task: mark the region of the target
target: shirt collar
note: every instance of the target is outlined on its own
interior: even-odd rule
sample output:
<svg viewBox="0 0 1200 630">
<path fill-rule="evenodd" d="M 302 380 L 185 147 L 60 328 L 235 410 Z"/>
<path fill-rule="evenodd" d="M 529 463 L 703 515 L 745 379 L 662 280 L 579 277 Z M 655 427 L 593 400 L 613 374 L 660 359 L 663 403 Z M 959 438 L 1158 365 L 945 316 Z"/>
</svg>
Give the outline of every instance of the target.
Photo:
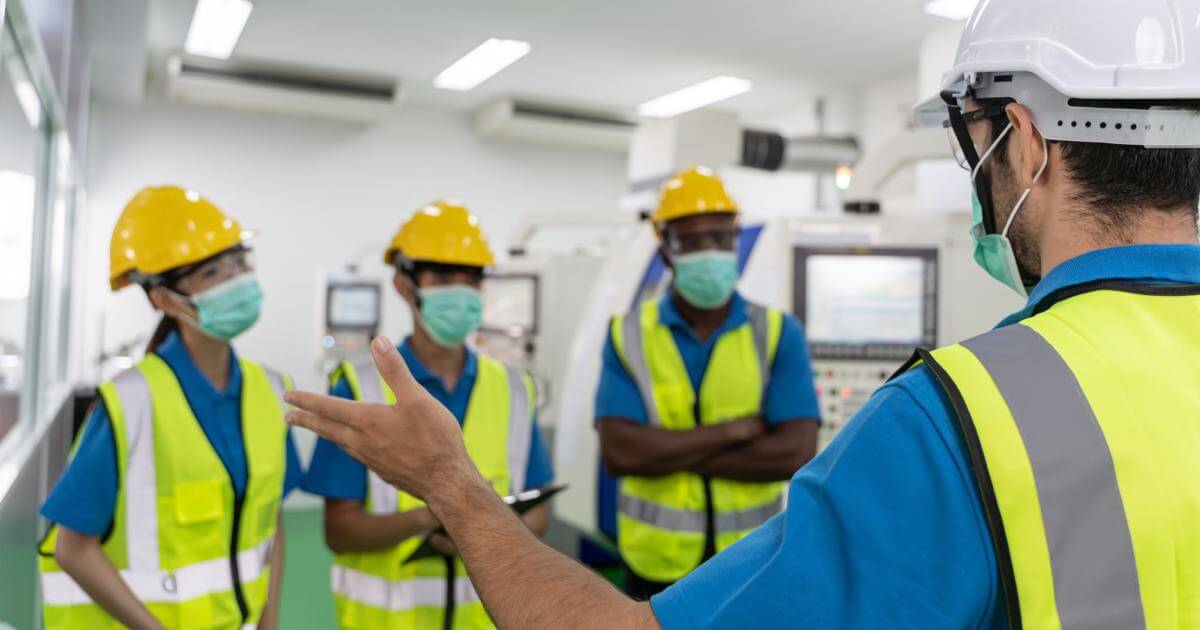
<svg viewBox="0 0 1200 630">
<path fill-rule="evenodd" d="M 1200 245 L 1182 244 L 1159 244 L 1155 245 L 1137 245 L 1095 250 L 1064 262 L 1053 269 L 1035 288 L 1024 308 L 1002 320 L 998 327 L 1006 326 L 1028 318 L 1049 308 L 1054 302 L 1053 296 L 1062 290 L 1099 281 L 1110 280 L 1136 281 L 1151 284 L 1200 284 Z"/>
<path fill-rule="evenodd" d="M 669 328 L 682 330 L 694 336 L 695 333 L 679 311 L 674 301 L 672 292 L 667 292 L 659 301 L 659 323 Z M 749 321 L 746 309 L 747 302 L 736 290 L 731 299 L 731 307 L 725 319 L 711 339 L 715 339 L 726 332 L 741 326 Z"/>
<path fill-rule="evenodd" d="M 236 353 L 231 346 L 230 355 L 230 372 L 228 381 L 224 392 L 219 392 L 195 364 L 177 331 L 173 331 L 166 338 L 153 352 L 165 361 L 175 374 L 181 385 L 189 396 L 203 395 L 215 398 L 221 397 L 232 398 L 239 397 L 242 377 L 240 366 Z"/>
<path fill-rule="evenodd" d="M 428 389 L 432 383 L 444 390 L 444 384 L 440 376 L 435 375 L 424 366 L 418 358 L 411 344 L 411 337 L 407 337 L 397 349 L 405 361 L 414 379 Z M 474 382 L 478 367 L 477 354 L 469 347 L 465 347 L 466 357 L 464 369 L 457 383 L 461 384 Z"/>
</svg>

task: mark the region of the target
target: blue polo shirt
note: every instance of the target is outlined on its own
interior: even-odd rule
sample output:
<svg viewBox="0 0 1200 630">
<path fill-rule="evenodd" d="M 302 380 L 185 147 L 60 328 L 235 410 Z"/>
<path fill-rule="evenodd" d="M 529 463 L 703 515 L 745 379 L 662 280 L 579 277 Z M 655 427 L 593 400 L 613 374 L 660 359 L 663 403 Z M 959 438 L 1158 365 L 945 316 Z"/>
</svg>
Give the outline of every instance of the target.
<svg viewBox="0 0 1200 630">
<path fill-rule="evenodd" d="M 367 486 L 367 470 L 365 466 L 347 454 L 337 444 L 319 438 L 308 469 L 301 483 L 303 490 L 328 498 L 365 501 Z M 415 380 L 452 413 L 461 426 L 465 419 L 470 397 L 478 372 L 478 356 L 468 348 L 462 375 L 453 390 L 447 390 L 441 378 L 428 370 L 417 358 L 411 346 L 411 340 L 407 339 L 397 347 Z M 554 475 L 548 452 L 540 434 L 535 417 L 531 430 L 530 452 L 526 470 L 526 488 L 536 488 L 549 485 Z M 354 399 L 348 383 L 343 377 L 330 388 L 331 395 L 349 399 Z"/>
<path fill-rule="evenodd" d="M 896 627 L 1002 628 L 1007 626 L 994 549 L 950 403 L 927 367 L 919 367 L 882 386 L 827 449 L 792 477 L 786 511 L 652 600 L 653 611 L 664 628 L 756 626 L 760 627 L 867 628 Z M 1021 321 L 1049 307 L 1055 291 L 1103 280 L 1128 280 L 1160 284 L 1200 284 L 1200 245 L 1148 245 L 1099 250 L 1062 263 L 1041 281 L 1025 308 L 1003 320 L 1001 326 Z"/>
<path fill-rule="evenodd" d="M 807 344 L 801 323 L 785 314 L 780 338 L 763 405 L 764 420 L 770 425 L 797 419 L 819 421 L 819 408 Z M 744 325 L 749 321 L 746 300 L 738 293 L 733 296 L 730 311 L 716 332 L 706 340 L 701 340 L 684 319 L 669 292 L 659 302 L 659 318 L 661 323 L 669 328 L 689 375 L 694 390 L 698 391 L 712 351 L 721 335 Z M 617 353 L 610 332 L 604 348 L 601 376 L 595 399 L 594 419 L 617 418 L 632 420 L 644 424 L 648 422 L 646 409 L 636 384 Z"/>
<path fill-rule="evenodd" d="M 118 490 L 116 452 L 111 420 L 104 405 L 96 404 L 88 417 L 74 456 L 42 507 L 41 514 L 50 521 L 87 535 L 100 536 L 109 529 L 116 506 Z M 243 496 L 248 475 L 242 432 L 241 409 L 242 374 L 236 355 L 230 352 L 230 376 L 224 392 L 217 391 L 195 365 L 177 333 L 172 333 L 154 352 L 166 362 L 178 380 L 188 402 L 206 437 L 231 476 L 237 497 Z M 285 496 L 298 486 L 301 478 L 301 466 L 289 428 L 287 443 L 287 468 L 282 492 Z"/>
</svg>

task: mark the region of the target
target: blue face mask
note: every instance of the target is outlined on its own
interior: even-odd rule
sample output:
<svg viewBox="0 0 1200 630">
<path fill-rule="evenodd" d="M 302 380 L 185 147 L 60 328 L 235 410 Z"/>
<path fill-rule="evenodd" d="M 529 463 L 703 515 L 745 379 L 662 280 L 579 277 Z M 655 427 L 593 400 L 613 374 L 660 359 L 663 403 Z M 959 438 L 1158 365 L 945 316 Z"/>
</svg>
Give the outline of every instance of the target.
<svg viewBox="0 0 1200 630">
<path fill-rule="evenodd" d="M 673 284 L 676 290 L 684 300 L 693 306 L 703 309 L 714 309 L 725 305 L 732 296 L 739 277 L 737 254 L 733 252 L 717 250 L 706 250 L 694 253 L 673 256 L 674 276 Z"/>
<path fill-rule="evenodd" d="M 974 245 L 974 258 L 977 264 L 992 277 L 1009 287 L 1022 297 L 1028 297 L 1028 290 L 1023 281 L 1011 242 L 1007 235 L 1019 211 L 1031 192 L 1032 187 L 1025 190 L 1015 205 L 1001 233 L 997 234 L 989 234 L 985 228 L 982 206 L 976 185 L 976 178 L 984 163 L 1012 129 L 1011 123 L 982 156 L 978 164 L 972 172 L 972 197 L 973 223 L 970 232 Z M 1044 161 L 1033 182 L 1035 184 L 1044 172 L 1048 163 L 1048 149 L 1046 140 L 1043 138 Z"/>
<path fill-rule="evenodd" d="M 186 321 L 209 336 L 222 341 L 230 341 L 253 326 L 259 318 L 263 296 L 261 288 L 254 275 L 245 273 L 193 295 L 189 299 L 197 311 L 197 321 Z"/>
<path fill-rule="evenodd" d="M 479 290 L 465 285 L 453 285 L 449 286 L 429 288 L 420 290 L 420 323 L 422 327 L 437 344 L 446 348 L 454 348 L 463 344 L 468 336 L 480 327 L 482 320 L 482 303 Z"/>
</svg>

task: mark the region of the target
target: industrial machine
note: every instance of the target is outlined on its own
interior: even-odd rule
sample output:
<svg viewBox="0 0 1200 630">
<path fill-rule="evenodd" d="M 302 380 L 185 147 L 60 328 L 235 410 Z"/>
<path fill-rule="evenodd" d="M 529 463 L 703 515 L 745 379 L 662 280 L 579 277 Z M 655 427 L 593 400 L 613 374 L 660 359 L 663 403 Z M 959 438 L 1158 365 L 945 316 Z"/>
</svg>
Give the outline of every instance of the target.
<svg viewBox="0 0 1200 630">
<path fill-rule="evenodd" d="M 339 363 L 367 351 L 370 341 L 379 331 L 382 315 L 382 289 L 379 281 L 359 275 L 356 269 L 351 268 L 344 272 L 329 275 L 325 282 L 324 309 L 325 330 L 322 339 L 323 352 L 319 372 L 326 375 Z"/>
</svg>

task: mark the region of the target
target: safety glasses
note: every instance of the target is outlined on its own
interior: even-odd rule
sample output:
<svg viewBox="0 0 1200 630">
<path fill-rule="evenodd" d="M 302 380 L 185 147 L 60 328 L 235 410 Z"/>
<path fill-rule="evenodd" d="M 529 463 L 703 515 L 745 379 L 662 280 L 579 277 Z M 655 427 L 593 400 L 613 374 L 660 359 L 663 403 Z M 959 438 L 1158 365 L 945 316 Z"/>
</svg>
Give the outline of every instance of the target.
<svg viewBox="0 0 1200 630">
<path fill-rule="evenodd" d="M 961 168 L 972 172 L 980 162 L 978 150 L 970 134 L 970 125 L 979 121 L 988 120 L 992 122 L 994 127 L 1003 122 L 1007 115 L 1005 109 L 1008 103 L 996 103 L 987 105 L 983 108 L 964 113 L 959 104 L 958 97 L 953 90 L 945 90 L 941 95 L 947 106 L 949 115 L 943 126 L 956 161 Z"/>
<path fill-rule="evenodd" d="M 708 250 L 715 250 L 732 251 L 736 248 L 738 240 L 738 230 L 734 228 L 726 230 L 715 230 L 685 234 L 678 234 L 668 233 L 666 239 L 667 250 L 672 254 L 679 255 Z"/>
<path fill-rule="evenodd" d="M 253 270 L 254 266 L 253 249 L 239 245 L 198 264 L 178 270 L 167 279 L 178 289 L 189 294 L 194 293 L 222 281 Z"/>
</svg>

